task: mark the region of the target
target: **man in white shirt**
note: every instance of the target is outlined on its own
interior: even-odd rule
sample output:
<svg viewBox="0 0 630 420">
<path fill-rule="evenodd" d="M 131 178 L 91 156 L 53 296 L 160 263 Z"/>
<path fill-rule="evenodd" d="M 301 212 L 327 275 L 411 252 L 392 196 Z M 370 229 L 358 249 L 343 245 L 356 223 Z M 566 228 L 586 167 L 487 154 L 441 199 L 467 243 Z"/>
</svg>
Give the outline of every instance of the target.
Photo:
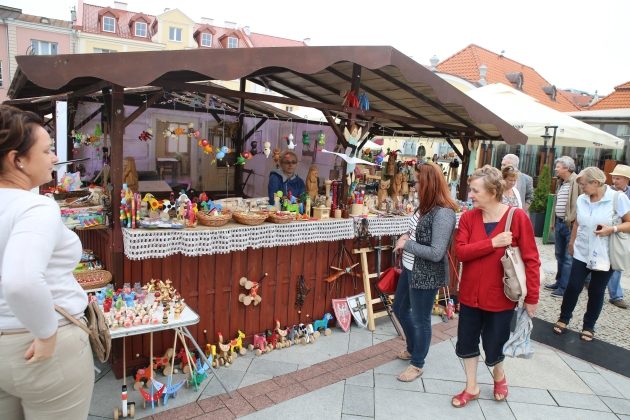
<svg viewBox="0 0 630 420">
<path fill-rule="evenodd" d="M 612 178 L 613 185 L 612 190 L 619 191 L 625 193 L 630 200 L 630 189 L 629 185 L 630 181 L 630 166 L 618 164 L 610 174 Z M 623 289 L 621 285 L 621 272 L 615 271 L 608 282 L 609 302 L 618 307 L 627 310 L 628 306 L 624 300 L 623 293 Z"/>
<path fill-rule="evenodd" d="M 533 199 L 533 181 L 532 177 L 522 172 L 518 171 L 517 183 L 516 187 L 520 195 L 522 202 L 523 210 L 527 211 Z M 520 162 L 519 157 L 513 154 L 507 154 L 502 158 L 501 165 L 501 170 L 508 166 L 512 166 L 518 170 Z"/>
</svg>

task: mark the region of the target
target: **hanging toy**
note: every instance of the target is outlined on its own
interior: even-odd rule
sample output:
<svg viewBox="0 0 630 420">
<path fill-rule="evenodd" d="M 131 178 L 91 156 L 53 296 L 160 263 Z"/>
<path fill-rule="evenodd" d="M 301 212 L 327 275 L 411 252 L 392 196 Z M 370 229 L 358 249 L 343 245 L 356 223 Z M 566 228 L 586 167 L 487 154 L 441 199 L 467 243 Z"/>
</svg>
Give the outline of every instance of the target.
<svg viewBox="0 0 630 420">
<path fill-rule="evenodd" d="M 367 94 L 364 92 L 360 94 L 359 95 L 358 99 L 359 103 L 359 107 L 361 110 L 368 111 L 370 107 L 369 100 Z"/>
<path fill-rule="evenodd" d="M 353 108 L 358 108 L 359 106 L 359 101 L 357 97 L 354 92 L 351 90 L 344 95 L 344 100 L 342 104 L 343 106 Z"/>
<path fill-rule="evenodd" d="M 326 136 L 323 131 L 324 130 L 320 130 L 317 141 L 318 145 L 323 146 L 325 145 L 326 141 Z"/>
<path fill-rule="evenodd" d="M 139 140 L 143 141 L 147 141 L 152 139 L 152 129 L 150 128 L 146 129 L 148 130 L 143 130 L 138 137 Z"/>
<path fill-rule="evenodd" d="M 295 149 L 296 146 L 294 142 L 293 143 L 294 137 L 292 133 L 290 133 L 287 138 L 287 146 L 289 150 L 291 150 Z"/>
<path fill-rule="evenodd" d="M 251 147 L 250 151 L 251 155 L 255 155 L 258 154 L 258 150 L 257 148 L 258 142 L 254 140 L 252 140 L 251 143 Z"/>
<path fill-rule="evenodd" d="M 236 159 L 236 165 L 244 165 L 246 161 L 246 159 L 243 155 L 239 155 Z"/>
<path fill-rule="evenodd" d="M 94 130 L 94 136 L 97 137 L 101 137 L 103 133 L 101 127 L 100 123 L 97 123 Z"/>
<path fill-rule="evenodd" d="M 253 156 L 250 152 L 243 152 L 242 155 L 246 160 L 250 160 Z"/>
<path fill-rule="evenodd" d="M 187 133 L 186 133 L 189 138 L 193 138 L 194 134 L 196 130 L 194 129 L 194 125 L 192 122 L 188 124 L 188 128 Z"/>
<path fill-rule="evenodd" d="M 302 141 L 304 145 L 310 145 L 310 137 L 308 132 L 307 131 L 303 131 L 302 137 Z"/>
<path fill-rule="evenodd" d="M 268 158 L 271 153 L 271 144 L 269 141 L 265 141 L 263 144 L 263 152 L 266 158 Z"/>
<path fill-rule="evenodd" d="M 281 152 L 279 148 L 275 148 L 273 152 L 273 160 L 276 166 L 276 168 L 279 168 L 279 164 L 280 160 Z"/>
</svg>

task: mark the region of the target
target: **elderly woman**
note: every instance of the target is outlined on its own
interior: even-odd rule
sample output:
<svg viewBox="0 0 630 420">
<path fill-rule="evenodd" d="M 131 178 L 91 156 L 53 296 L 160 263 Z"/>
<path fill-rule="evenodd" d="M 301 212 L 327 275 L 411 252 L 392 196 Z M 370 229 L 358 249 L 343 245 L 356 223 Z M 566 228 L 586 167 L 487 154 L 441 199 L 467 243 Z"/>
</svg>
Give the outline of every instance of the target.
<svg viewBox="0 0 630 420">
<path fill-rule="evenodd" d="M 595 325 L 603 306 L 604 296 L 607 284 L 613 273 L 608 263 L 608 269 L 600 271 L 592 265 L 595 247 L 600 238 L 608 236 L 619 231 L 630 233 L 630 201 L 625 194 L 616 192 L 606 186 L 606 176 L 598 167 L 587 167 L 581 171 L 577 178 L 583 192 L 577 199 L 577 217 L 572 230 L 569 245 L 569 251 L 573 257 L 569 281 L 562 302 L 560 316 L 553 329 L 556 334 L 563 334 L 573 314 L 579 295 L 583 288 L 587 275 L 592 275 L 588 289 L 588 301 L 580 336 L 582 340 L 590 342 L 594 339 Z M 617 196 L 616 215 L 622 220 L 621 224 L 613 226 L 613 200 Z M 608 240 L 602 242 L 608 252 Z"/>
<path fill-rule="evenodd" d="M 461 407 L 480 396 L 476 377 L 479 355 L 479 341 L 481 337 L 485 354 L 485 364 L 493 369 L 495 401 L 503 401 L 508 395 L 508 386 L 503 367 L 503 347 L 510 335 L 510 324 L 516 304 L 506 297 L 503 290 L 503 268 L 500 260 L 509 244 L 519 248 L 526 268 L 527 291 L 524 306 L 530 316 L 534 315 L 538 302 L 540 277 L 539 273 L 540 261 L 531 223 L 526 213 L 520 209 L 515 209 L 510 231 L 505 232 L 509 207 L 501 202 L 503 194 L 503 181 L 501 172 L 497 169 L 487 165 L 475 171 L 469 179 L 469 196 L 475 209 L 466 212 L 461 216 L 458 231 L 455 238 L 457 256 L 463 264 L 460 286 L 460 313 L 456 354 L 463 359 L 466 376 L 466 389 L 452 399 L 453 406 Z"/>
<path fill-rule="evenodd" d="M 298 197 L 305 192 L 305 183 L 296 173 L 298 161 L 297 155 L 293 151 L 287 150 L 280 155 L 280 170 L 274 169 L 270 174 L 268 184 L 268 188 L 269 204 L 273 204 L 275 195 L 278 191 L 282 191 L 284 196 L 288 196 L 290 191 L 293 197 L 294 196 Z"/>
<path fill-rule="evenodd" d="M 78 236 L 63 225 L 58 205 L 52 199 L 30 192 L 35 188 L 51 181 L 53 166 L 58 160 L 51 148 L 52 142 L 38 115 L 7 106 L 0 106 L 0 199 L 3 204 L 0 208 L 0 325 L 0 411 L 2 419 L 85 419 L 88 415 L 94 380 L 93 358 L 87 334 L 55 311 L 55 304 L 80 320 L 88 302 L 87 296 L 71 273 L 81 259 L 82 247 Z"/>
<path fill-rule="evenodd" d="M 519 171 L 512 166 L 506 166 L 501 169 L 503 179 L 505 183 L 504 191 L 502 197 L 502 203 L 512 207 L 523 208 L 522 200 L 519 192 L 517 186 L 516 188 Z"/>
<path fill-rule="evenodd" d="M 397 356 L 403 360 L 408 360 L 411 364 L 397 377 L 400 381 L 411 382 L 421 375 L 431 341 L 431 313 L 435 297 L 439 288 L 445 286 L 449 277 L 447 252 L 456 221 L 455 213 L 456 203 L 452 200 L 445 180 L 438 165 L 431 163 L 421 163 L 416 166 L 418 196 L 420 204 L 410 223 L 409 231 L 398 239 L 394 252 L 403 251 L 403 271 L 399 279 L 394 301 L 394 310 L 400 321 L 406 336 L 407 349 Z"/>
</svg>

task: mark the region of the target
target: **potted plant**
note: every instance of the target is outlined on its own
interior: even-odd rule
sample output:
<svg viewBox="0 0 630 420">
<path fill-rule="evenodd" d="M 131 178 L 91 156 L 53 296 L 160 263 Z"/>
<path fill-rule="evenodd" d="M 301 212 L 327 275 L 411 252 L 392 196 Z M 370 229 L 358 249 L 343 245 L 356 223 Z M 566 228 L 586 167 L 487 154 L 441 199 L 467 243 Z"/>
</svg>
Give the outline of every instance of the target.
<svg viewBox="0 0 630 420">
<path fill-rule="evenodd" d="M 549 165 L 544 165 L 541 173 L 537 180 L 537 184 L 535 188 L 532 203 L 529 209 L 530 214 L 530 218 L 532 222 L 535 236 L 542 238 L 544 227 L 547 205 L 547 198 L 551 191 L 551 174 Z"/>
</svg>

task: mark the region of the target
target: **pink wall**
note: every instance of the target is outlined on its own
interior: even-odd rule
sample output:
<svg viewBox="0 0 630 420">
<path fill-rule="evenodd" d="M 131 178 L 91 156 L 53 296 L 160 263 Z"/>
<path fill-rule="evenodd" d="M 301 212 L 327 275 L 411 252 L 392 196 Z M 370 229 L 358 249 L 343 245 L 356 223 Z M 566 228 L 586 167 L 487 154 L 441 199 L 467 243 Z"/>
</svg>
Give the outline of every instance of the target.
<svg viewBox="0 0 630 420">
<path fill-rule="evenodd" d="M 58 49 L 57 54 L 68 54 L 72 53 L 72 37 L 71 33 L 62 33 L 50 32 L 48 31 L 18 27 L 16 28 L 17 42 L 17 48 L 16 55 L 25 55 L 28 49 L 31 44 L 31 40 L 34 39 L 42 41 L 55 42 L 58 44 Z"/>
<path fill-rule="evenodd" d="M 1 102 L 7 99 L 7 93 L 11 82 L 9 78 L 8 41 L 7 25 L 3 24 L 4 25 L 0 25 L 0 60 L 2 63 L 2 85 L 0 88 L 0 102 Z"/>
</svg>

